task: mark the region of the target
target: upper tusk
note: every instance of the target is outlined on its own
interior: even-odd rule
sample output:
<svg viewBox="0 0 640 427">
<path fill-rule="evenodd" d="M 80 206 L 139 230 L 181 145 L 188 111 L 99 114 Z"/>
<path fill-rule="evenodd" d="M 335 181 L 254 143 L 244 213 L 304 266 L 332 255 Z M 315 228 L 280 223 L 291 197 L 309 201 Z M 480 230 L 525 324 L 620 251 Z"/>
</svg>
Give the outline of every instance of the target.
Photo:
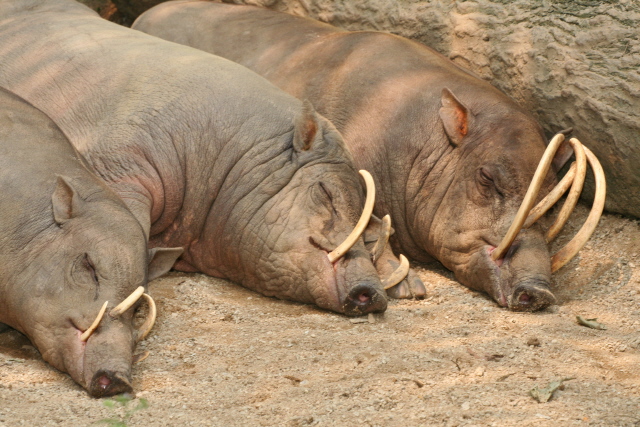
<svg viewBox="0 0 640 427">
<path fill-rule="evenodd" d="M 576 176 L 571 187 L 569 194 L 558 216 L 547 232 L 546 239 L 547 243 L 551 242 L 557 235 L 568 220 L 576 205 L 583 188 L 584 182 L 586 175 L 587 162 L 584 149 L 580 141 L 575 138 L 570 138 L 570 144 L 572 145 L 576 158 L 577 167 Z"/>
<path fill-rule="evenodd" d="M 84 331 L 80 337 L 80 341 L 86 342 L 95 331 L 99 325 L 105 313 L 109 301 L 105 301 L 96 318 L 88 329 Z"/>
<path fill-rule="evenodd" d="M 571 186 L 576 174 L 576 163 L 573 162 L 570 168 L 562 179 L 546 197 L 532 209 L 523 226 L 526 229 L 533 225 L 538 220 L 557 202 L 568 189 Z"/>
<path fill-rule="evenodd" d="M 603 169 L 600 163 L 596 157 L 588 148 L 584 147 L 584 151 L 588 161 L 593 171 L 595 180 L 595 188 L 594 203 L 587 219 L 580 230 L 568 244 L 551 257 L 551 271 L 554 272 L 558 270 L 573 258 L 586 243 L 594 231 L 597 225 L 604 208 L 606 193 L 606 182 Z"/>
<path fill-rule="evenodd" d="M 135 291 L 117 306 L 112 309 L 109 314 L 112 317 L 119 317 L 123 313 L 133 306 L 144 293 L 144 286 L 139 286 Z"/>
<path fill-rule="evenodd" d="M 549 143 L 543 155 L 535 172 L 531 183 L 526 193 L 523 201 L 510 227 L 502 241 L 494 251 L 490 255 L 492 260 L 497 260 L 502 258 L 520 231 L 526 219 L 534 204 L 544 179 L 548 171 L 556 151 L 565 138 L 563 134 L 559 133 L 554 136 Z"/>
<path fill-rule="evenodd" d="M 328 254 L 329 262 L 334 263 L 342 257 L 357 241 L 365 230 L 370 220 L 372 214 L 375 201 L 375 185 L 372 176 L 365 170 L 360 170 L 359 172 L 364 178 L 366 186 L 366 199 L 362 215 L 351 234 L 346 238 L 344 242 Z"/>
<path fill-rule="evenodd" d="M 402 254 L 399 256 L 400 260 L 400 264 L 392 274 L 387 278 L 382 281 L 382 285 L 385 290 L 387 290 L 401 282 L 406 277 L 409 272 L 410 267 L 408 259 Z"/>
<path fill-rule="evenodd" d="M 391 222 L 390 215 L 387 214 L 382 218 L 381 233 L 373 248 L 371 252 L 371 258 L 373 263 L 375 264 L 377 260 L 381 257 L 385 249 L 391 234 Z"/>
<path fill-rule="evenodd" d="M 145 321 L 138 330 L 136 335 L 136 342 L 143 340 L 148 334 L 151 330 L 155 323 L 157 312 L 156 306 L 154 301 L 152 297 L 148 294 L 144 293 L 143 296 L 147 302 L 149 307 L 149 312 Z"/>
</svg>

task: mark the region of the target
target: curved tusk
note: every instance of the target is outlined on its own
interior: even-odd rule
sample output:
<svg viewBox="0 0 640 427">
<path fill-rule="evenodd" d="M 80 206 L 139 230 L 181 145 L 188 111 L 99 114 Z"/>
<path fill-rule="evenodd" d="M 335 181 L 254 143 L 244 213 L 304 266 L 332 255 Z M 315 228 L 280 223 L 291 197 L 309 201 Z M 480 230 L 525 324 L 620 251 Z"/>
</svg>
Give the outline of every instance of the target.
<svg viewBox="0 0 640 427">
<path fill-rule="evenodd" d="M 374 246 L 371 252 L 371 258 L 373 263 L 375 264 L 377 260 L 381 257 L 385 249 L 391 234 L 391 222 L 390 215 L 386 214 L 382 219 L 382 223 L 381 227 L 382 233 L 379 237 Z"/>
<path fill-rule="evenodd" d="M 587 219 L 580 230 L 568 244 L 551 257 L 551 271 L 554 272 L 558 270 L 571 260 L 586 243 L 591 236 L 597 225 L 604 208 L 606 192 L 606 182 L 603 170 L 600 163 L 593 153 L 588 148 L 584 147 L 584 151 L 588 161 L 593 171 L 595 180 L 595 188 L 594 203 Z"/>
<path fill-rule="evenodd" d="M 139 286 L 135 291 L 117 306 L 110 311 L 109 315 L 112 317 L 118 317 L 136 303 L 140 297 L 144 294 L 144 286 Z"/>
<path fill-rule="evenodd" d="M 387 290 L 401 282 L 406 277 L 409 272 L 410 267 L 408 259 L 402 254 L 399 256 L 400 260 L 400 264 L 396 270 L 387 278 L 382 281 L 382 285 L 385 290 Z"/>
<path fill-rule="evenodd" d="M 511 225 L 502 241 L 494 251 L 490 255 L 492 260 L 497 260 L 502 258 L 515 239 L 517 235 L 520 231 L 536 199 L 543 181 L 548 171 L 556 151 L 565 138 L 563 134 L 559 133 L 554 136 L 549 143 L 543 155 L 535 172 L 531 183 L 526 193 L 522 203 Z"/>
<path fill-rule="evenodd" d="M 149 307 L 149 312 L 147 318 L 141 327 L 137 330 L 136 337 L 136 342 L 143 340 L 148 334 L 151 330 L 155 323 L 157 312 L 156 306 L 154 301 L 152 297 L 148 294 L 144 293 L 142 295 L 147 302 Z"/>
<path fill-rule="evenodd" d="M 89 328 L 83 332 L 79 339 L 85 343 L 95 331 L 99 325 L 105 313 L 109 301 L 105 301 L 96 318 Z"/>
<path fill-rule="evenodd" d="M 344 242 L 328 254 L 329 262 L 334 263 L 337 261 L 347 252 L 348 252 L 361 236 L 369 222 L 372 214 L 375 200 L 375 185 L 372 176 L 365 170 L 360 170 L 359 172 L 365 180 L 366 188 L 366 199 L 362 215 L 351 234 L 346 238 Z"/>
<path fill-rule="evenodd" d="M 522 227 L 526 229 L 530 227 L 544 215 L 562 196 L 569 188 L 571 186 L 576 174 L 577 167 L 575 162 L 574 162 L 563 178 L 545 198 L 537 205 L 532 209 Z"/>
<path fill-rule="evenodd" d="M 145 350 L 143 353 L 138 354 L 133 357 L 133 363 L 139 363 L 143 361 L 150 355 L 150 351 L 149 350 Z"/>
<path fill-rule="evenodd" d="M 546 239 L 547 243 L 551 242 L 557 235 L 568 220 L 576 205 L 583 188 L 584 181 L 586 176 L 587 161 L 583 146 L 577 138 L 571 138 L 570 143 L 572 146 L 576 157 L 577 169 L 575 178 L 568 196 L 558 216 L 547 232 Z"/>
</svg>

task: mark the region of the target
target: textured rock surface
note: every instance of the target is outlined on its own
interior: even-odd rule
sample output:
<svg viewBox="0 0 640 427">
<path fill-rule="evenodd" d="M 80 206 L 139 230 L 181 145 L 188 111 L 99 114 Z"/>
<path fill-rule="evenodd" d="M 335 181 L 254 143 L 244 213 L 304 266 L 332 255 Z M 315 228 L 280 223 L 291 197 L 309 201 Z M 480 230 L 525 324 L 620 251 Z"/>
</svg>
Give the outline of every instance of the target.
<svg viewBox="0 0 640 427">
<path fill-rule="evenodd" d="M 458 1 L 366 0 L 226 0 L 227 2 L 252 4 L 315 18 L 351 30 L 369 29 L 387 31 L 420 41 L 447 55 L 456 63 L 473 71 L 511 96 L 535 115 L 550 136 L 561 128 L 574 127 L 576 136 L 596 153 L 603 164 L 609 184 L 606 208 L 611 211 L 640 217 L 640 32 L 640 3 L 633 0 L 606 1 L 582 0 L 557 2 L 524 0 L 509 1 L 499 0 Z M 122 12 L 137 13 L 163 0 L 113 0 Z M 592 197 L 592 183 L 588 179 L 586 198 Z"/>
</svg>

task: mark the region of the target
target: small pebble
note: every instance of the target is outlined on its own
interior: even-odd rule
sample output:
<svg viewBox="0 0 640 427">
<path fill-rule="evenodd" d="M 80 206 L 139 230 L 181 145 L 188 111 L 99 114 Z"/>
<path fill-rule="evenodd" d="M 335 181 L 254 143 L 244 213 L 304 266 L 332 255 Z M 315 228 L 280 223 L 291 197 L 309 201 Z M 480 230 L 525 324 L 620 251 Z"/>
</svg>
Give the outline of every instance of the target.
<svg viewBox="0 0 640 427">
<path fill-rule="evenodd" d="M 529 346 L 539 347 L 541 344 L 540 340 L 536 337 L 532 337 L 528 339 L 526 344 Z"/>
</svg>

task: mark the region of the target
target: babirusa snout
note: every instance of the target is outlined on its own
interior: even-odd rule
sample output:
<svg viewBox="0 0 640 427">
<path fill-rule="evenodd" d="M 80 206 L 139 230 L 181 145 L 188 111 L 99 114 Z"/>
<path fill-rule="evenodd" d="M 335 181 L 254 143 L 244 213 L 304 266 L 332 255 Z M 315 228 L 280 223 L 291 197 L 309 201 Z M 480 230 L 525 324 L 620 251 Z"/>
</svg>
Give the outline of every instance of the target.
<svg viewBox="0 0 640 427">
<path fill-rule="evenodd" d="M 103 397 L 112 396 L 124 393 L 133 393 L 133 388 L 128 378 L 120 372 L 111 371 L 106 369 L 102 369 L 95 373 L 88 388 L 89 393 L 94 397 L 98 398 Z"/>
<path fill-rule="evenodd" d="M 374 283 L 367 283 L 365 282 L 354 286 L 349 292 L 343 304 L 344 314 L 351 316 L 356 316 L 374 312 L 382 312 L 386 310 L 387 306 L 387 297 L 378 291 Z"/>
<path fill-rule="evenodd" d="M 552 292 L 550 291 L 548 282 L 541 280 L 533 280 L 531 281 L 525 281 L 519 284 L 515 289 L 508 302 L 508 306 L 511 310 L 518 311 L 534 311 L 546 308 L 546 307 L 556 303 L 556 299 Z"/>
<path fill-rule="evenodd" d="M 375 201 L 375 185 L 371 174 L 365 170 L 360 170 L 359 172 L 364 178 L 366 186 L 366 198 L 364 208 L 361 216 L 354 229 L 344 242 L 328 254 L 328 257 L 331 263 L 334 263 L 347 253 L 360 237 L 365 230 L 371 218 Z"/>
<path fill-rule="evenodd" d="M 552 138 L 540 162 L 522 203 L 513 222 L 499 246 L 491 253 L 491 257 L 494 261 L 503 258 L 505 254 L 522 228 L 528 228 L 556 203 L 571 184 L 571 190 L 556 220 L 547 233 L 547 242 L 552 241 L 567 221 L 576 204 L 583 187 L 586 171 L 587 160 L 593 171 L 596 184 L 596 191 L 592 208 L 585 224 L 571 241 L 551 258 L 552 273 L 558 270 L 573 258 L 586 243 L 595 229 L 604 208 L 604 203 L 606 195 L 606 182 L 602 168 L 598 160 L 592 152 L 581 144 L 576 138 L 571 138 L 570 142 L 576 155 L 576 161 L 565 176 L 547 196 L 536 207 L 532 209 L 533 204 L 536 199 L 544 178 L 548 171 L 552 160 L 555 153 L 564 139 L 564 135 L 560 133 Z"/>
</svg>

